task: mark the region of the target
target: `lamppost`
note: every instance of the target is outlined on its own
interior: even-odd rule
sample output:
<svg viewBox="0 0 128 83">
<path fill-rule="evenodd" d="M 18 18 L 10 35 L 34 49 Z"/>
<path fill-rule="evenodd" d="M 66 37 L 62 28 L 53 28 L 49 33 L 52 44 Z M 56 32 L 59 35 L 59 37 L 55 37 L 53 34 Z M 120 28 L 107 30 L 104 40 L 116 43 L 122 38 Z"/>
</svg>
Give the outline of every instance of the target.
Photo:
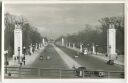
<svg viewBox="0 0 128 83">
<path fill-rule="evenodd" d="M 93 42 L 92 47 L 92 54 L 96 54 L 95 48 L 95 44 Z"/>
<path fill-rule="evenodd" d="M 64 38 L 62 36 L 62 41 L 61 42 L 63 47 L 64 45 Z"/>
</svg>

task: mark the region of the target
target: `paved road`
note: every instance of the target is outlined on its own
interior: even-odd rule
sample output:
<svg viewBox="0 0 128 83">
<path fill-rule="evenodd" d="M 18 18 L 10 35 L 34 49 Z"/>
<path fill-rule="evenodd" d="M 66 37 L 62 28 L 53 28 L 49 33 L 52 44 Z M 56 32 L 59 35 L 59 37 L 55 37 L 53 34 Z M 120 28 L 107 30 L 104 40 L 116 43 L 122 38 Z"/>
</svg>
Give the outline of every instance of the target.
<svg viewBox="0 0 128 83">
<path fill-rule="evenodd" d="M 124 56 L 122 55 L 118 55 L 118 58 L 113 62 L 116 64 L 124 66 Z M 106 62 L 108 60 L 108 56 L 107 58 L 104 54 L 100 54 L 94 55 L 93 53 L 93 57 L 99 58 L 100 59 Z M 81 51 L 77 48 L 68 47 L 66 48 L 71 49 L 75 51 L 79 52 Z"/>
<path fill-rule="evenodd" d="M 39 53 L 41 54 L 36 55 L 36 59 L 33 59 L 35 60 L 31 62 L 33 63 L 28 66 L 23 67 L 21 67 L 25 69 L 21 69 L 24 71 L 25 71 L 27 72 L 22 72 L 22 74 L 26 74 L 19 77 L 17 76 L 19 75 L 15 75 L 14 78 L 41 78 L 39 77 L 44 78 L 59 78 L 59 71 L 57 70 L 62 69 L 69 69 L 65 62 L 62 60 L 58 53 L 57 53 L 52 45 L 49 45 L 44 48 L 46 49 L 41 50 L 43 51 Z M 41 69 L 40 72 L 40 77 L 38 76 L 39 72 L 38 70 L 39 68 Z M 44 59 L 40 60 L 40 56 L 44 57 L 42 58 Z M 47 57 L 50 57 L 48 60 Z M 33 69 L 28 69 L 31 68 Z M 52 69 L 54 70 L 49 70 Z M 11 78 L 13 77 L 8 77 Z"/>
<path fill-rule="evenodd" d="M 88 70 L 90 70 L 90 69 L 94 71 L 97 70 L 114 71 L 121 71 L 123 70 L 120 66 L 116 65 L 109 65 L 104 62 L 102 62 L 104 61 L 97 58 L 90 56 L 82 56 L 75 58 L 75 57 L 77 54 L 77 52 L 73 50 L 63 47 L 57 47 L 53 45 L 49 45 L 41 52 L 40 52 L 39 56 L 38 54 L 35 60 L 29 67 L 31 67 L 34 69 L 26 69 L 23 70 L 28 71 L 30 72 L 25 72 L 25 74 L 29 74 L 21 77 L 19 78 L 60 78 L 60 76 L 66 78 L 74 78 L 75 76 L 74 72 L 73 71 L 69 71 L 69 70 L 75 63 L 78 66 L 83 66 L 87 67 Z M 43 60 L 40 60 L 40 56 L 44 57 L 43 58 Z M 40 68 L 41 69 L 39 72 L 37 68 Z M 60 71 L 60 69 L 62 69 L 65 71 Z M 46 57 L 50 57 L 49 59 Z M 67 70 L 68 68 L 68 72 Z"/>
<path fill-rule="evenodd" d="M 41 56 L 45 56 L 44 59 L 46 56 L 50 56 L 51 59 L 42 61 L 40 59 L 39 61 L 39 56 L 31 66 L 32 67 L 47 68 L 55 68 L 60 69 L 58 68 L 66 69 L 70 69 L 72 68 L 74 64 L 78 66 L 83 66 L 87 67 L 88 70 L 92 70 L 94 71 L 98 70 L 111 71 L 123 71 L 123 68 L 121 66 L 117 65 L 109 65 L 107 64 L 102 60 L 92 56 L 81 56 L 77 58 L 74 57 L 77 55 L 78 55 L 76 51 L 63 47 L 58 47 L 50 45 L 48 45 L 44 51 L 39 55 Z M 48 70 L 43 70 L 42 69 L 41 74 L 42 72 L 41 77 L 46 78 L 59 78 L 59 74 L 58 71 L 60 70 L 52 70 L 54 71 Z M 110 77 L 114 78 L 113 77 L 113 76 L 118 78 L 121 76 L 119 75 L 121 74 L 117 73 L 118 74 L 112 73 Z M 76 74 L 73 74 L 73 72 L 66 71 L 70 74 L 67 75 L 73 75 L 70 77 L 74 77 L 72 76 Z M 65 71 L 64 74 L 66 73 Z"/>
<path fill-rule="evenodd" d="M 37 58 L 30 67 L 34 67 L 43 68 L 57 68 L 55 69 L 59 68 L 62 68 L 67 69 L 68 67 L 67 66 L 63 61 L 59 55 L 55 50 L 53 46 L 52 45 L 48 45 L 45 49 L 45 50 L 42 51 Z M 46 60 L 47 55 L 48 56 L 51 58 L 48 60 Z M 43 56 L 43 60 L 40 60 L 40 56 Z"/>
<path fill-rule="evenodd" d="M 72 69 L 72 67 L 81 67 L 83 65 L 81 65 L 73 59 L 60 49 L 58 47 L 54 46 L 55 49 L 60 56 L 63 61 L 65 62 L 69 69 Z"/>
<path fill-rule="evenodd" d="M 64 47 L 59 47 L 59 48 L 69 55 L 71 57 L 77 61 L 77 62 L 83 66 L 87 67 L 87 69 L 96 70 L 112 71 L 123 71 L 124 68 L 121 66 L 114 64 L 116 65 L 109 65 L 107 64 L 102 60 L 92 56 L 91 55 L 81 56 L 77 58 L 74 57 L 79 54 L 75 51 Z"/>
</svg>

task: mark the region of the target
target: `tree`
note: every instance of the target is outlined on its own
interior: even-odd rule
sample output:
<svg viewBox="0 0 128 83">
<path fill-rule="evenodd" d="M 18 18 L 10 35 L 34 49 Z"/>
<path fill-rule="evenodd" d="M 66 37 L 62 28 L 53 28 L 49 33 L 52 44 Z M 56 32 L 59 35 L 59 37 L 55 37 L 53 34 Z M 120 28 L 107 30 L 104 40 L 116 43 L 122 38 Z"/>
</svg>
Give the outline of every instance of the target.
<svg viewBox="0 0 128 83">
<path fill-rule="evenodd" d="M 13 54 L 14 48 L 14 34 L 15 24 L 17 24 L 17 23 L 21 25 L 23 34 L 22 36 L 23 38 L 23 46 L 27 47 L 25 48 L 28 49 L 29 49 L 29 45 L 31 44 L 35 44 L 38 43 L 38 44 L 42 42 L 42 37 L 38 31 L 37 28 L 34 27 L 29 23 L 28 22 L 26 19 L 20 16 L 15 16 L 8 13 L 6 13 L 5 16 L 5 50 L 9 50 L 9 54 L 11 57 L 14 53 Z"/>
<path fill-rule="evenodd" d="M 92 26 L 87 24 L 85 25 L 85 29 L 74 34 L 70 34 L 66 36 L 65 37 L 66 41 L 70 42 L 71 43 L 75 43 L 78 48 L 79 48 L 80 44 L 82 43 L 84 47 L 89 47 L 87 48 L 91 49 L 93 42 L 97 47 L 97 51 L 104 53 L 108 52 L 107 51 L 107 29 L 109 28 L 109 24 L 112 23 L 114 23 L 116 30 L 116 44 L 117 50 L 119 53 L 117 54 L 123 54 L 124 52 L 124 23 L 123 19 L 125 18 L 121 17 L 104 17 L 106 18 L 102 18 L 98 21 L 102 24 L 100 26 L 96 26 L 92 27 Z"/>
<path fill-rule="evenodd" d="M 106 43 L 107 39 L 106 41 L 107 38 L 107 30 L 109 27 L 110 22 L 114 24 L 115 25 L 116 33 L 116 42 L 117 52 L 120 54 L 124 54 L 124 17 L 106 17 L 99 20 L 99 23 L 100 21 L 102 28 L 101 26 L 102 31 L 101 35 L 102 37 L 100 38 L 104 38 L 101 40 L 104 41 L 106 44 L 107 42 Z M 102 41 L 101 43 L 103 43 Z"/>
</svg>

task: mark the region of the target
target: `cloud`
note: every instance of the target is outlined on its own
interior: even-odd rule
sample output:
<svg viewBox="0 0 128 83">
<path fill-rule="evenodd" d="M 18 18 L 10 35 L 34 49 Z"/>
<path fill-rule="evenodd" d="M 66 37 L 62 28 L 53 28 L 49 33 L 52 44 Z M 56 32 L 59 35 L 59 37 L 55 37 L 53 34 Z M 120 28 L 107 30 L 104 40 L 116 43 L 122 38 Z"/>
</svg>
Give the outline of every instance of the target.
<svg viewBox="0 0 128 83">
<path fill-rule="evenodd" d="M 99 4 L 95 3 L 97 4 L 6 4 L 5 7 L 5 12 L 8 12 L 17 15 L 21 15 L 28 19 L 29 21 L 37 27 L 38 27 L 41 34 L 49 36 L 53 37 L 54 34 L 54 37 L 57 37 L 63 34 L 72 33 L 79 31 L 84 29 L 86 27 L 83 25 L 88 24 L 93 25 L 97 25 L 99 24 L 98 21 L 100 19 L 107 16 L 107 17 L 116 16 L 123 16 L 124 12 L 123 14 L 124 9 L 123 4 L 104 4 Z M 52 36 L 51 35 L 52 32 Z"/>
</svg>

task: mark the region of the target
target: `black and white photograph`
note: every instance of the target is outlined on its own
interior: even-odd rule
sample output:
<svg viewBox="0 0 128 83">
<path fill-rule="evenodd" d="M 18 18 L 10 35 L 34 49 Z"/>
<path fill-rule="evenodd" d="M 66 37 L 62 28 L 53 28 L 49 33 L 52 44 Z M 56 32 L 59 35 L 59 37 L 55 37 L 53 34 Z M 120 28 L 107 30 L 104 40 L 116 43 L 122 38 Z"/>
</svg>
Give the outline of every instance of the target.
<svg viewBox="0 0 128 83">
<path fill-rule="evenodd" d="M 2 2 L 0 0 L 0 83 L 1 81 L 1 40 L 2 30 L 1 25 L 2 27 Z"/>
<path fill-rule="evenodd" d="M 4 35 L 4 75 L 5 79 L 125 79 L 125 64 L 124 37 L 125 24 L 124 20 L 125 18 L 124 9 L 124 4 L 122 3 L 76 3 L 64 3 L 58 4 L 40 3 L 33 4 L 35 3 L 5 3 L 4 20 L 4 26 L 5 24 Z"/>
<path fill-rule="evenodd" d="M 39 2 L 43 1 L 46 2 L 44 1 L 49 2 L 55 2 L 53 1 L 57 2 L 61 1 L 59 2 L 63 1 L 62 2 L 64 1 L 69 2 L 76 1 L 74 2 L 81 1 L 79 2 L 84 2 L 88 1 L 86 2 L 90 1 L 88 2 L 92 1 L 96 2 L 94 1 L 98 2 L 102 1 L 100 2 L 107 2 L 105 1 L 112 2 L 124 2 L 128 0 L 5 0 L 3 1 L 12 2 L 10 1 L 17 2 Z"/>
</svg>

